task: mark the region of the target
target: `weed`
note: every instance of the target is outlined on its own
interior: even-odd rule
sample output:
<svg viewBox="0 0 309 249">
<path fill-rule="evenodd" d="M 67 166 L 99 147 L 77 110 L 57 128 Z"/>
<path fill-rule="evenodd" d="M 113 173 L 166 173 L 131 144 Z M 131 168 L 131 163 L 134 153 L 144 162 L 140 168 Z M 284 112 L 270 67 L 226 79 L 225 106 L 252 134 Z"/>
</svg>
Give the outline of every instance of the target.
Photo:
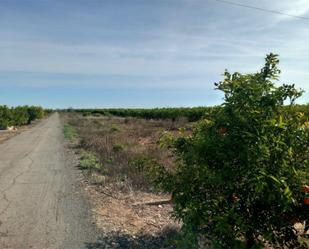
<svg viewBox="0 0 309 249">
<path fill-rule="evenodd" d="M 63 131 L 64 133 L 65 138 L 71 140 L 77 139 L 78 138 L 78 134 L 75 128 L 68 124 L 65 124 L 64 127 Z"/>
<path fill-rule="evenodd" d="M 116 124 L 112 124 L 111 127 L 111 131 L 113 132 L 121 130 L 120 129 Z"/>
<path fill-rule="evenodd" d="M 124 145 L 117 143 L 119 144 L 114 144 L 113 147 L 113 151 L 115 152 L 119 152 L 124 150 Z"/>
<path fill-rule="evenodd" d="M 91 174 L 90 179 L 91 180 L 89 180 L 91 184 L 101 184 L 105 183 L 106 179 L 106 176 L 104 175 L 93 173 L 95 174 Z"/>
<path fill-rule="evenodd" d="M 85 117 L 80 115 L 73 114 L 69 116 L 69 124 L 76 128 L 80 137 L 80 147 L 86 151 L 93 153 L 98 158 L 98 162 L 104 165 L 104 170 L 107 182 L 118 182 L 120 177 L 125 176 L 124 182 L 120 184 L 116 184 L 117 186 L 126 185 L 125 189 L 133 188 L 141 190 L 154 191 L 152 182 L 150 178 L 152 171 L 154 165 L 156 160 L 160 165 L 164 165 L 171 170 L 175 168 L 174 162 L 170 152 L 166 149 L 163 149 L 155 142 L 159 139 L 162 132 L 170 129 L 172 122 L 168 120 L 147 120 L 132 118 L 126 118 L 130 122 L 125 122 L 125 118 L 111 117 L 99 117 L 94 119 Z M 177 125 L 177 130 L 170 131 L 171 134 L 178 134 L 178 128 L 182 126 L 182 123 L 174 123 L 174 126 Z M 96 169 L 88 173 L 99 173 Z"/>
<path fill-rule="evenodd" d="M 79 165 L 80 169 L 87 170 L 95 170 L 103 174 L 104 173 L 106 173 L 106 170 L 100 162 L 98 158 L 95 154 L 89 152 L 83 151 L 82 154 L 82 156 L 80 160 L 80 164 Z"/>
</svg>

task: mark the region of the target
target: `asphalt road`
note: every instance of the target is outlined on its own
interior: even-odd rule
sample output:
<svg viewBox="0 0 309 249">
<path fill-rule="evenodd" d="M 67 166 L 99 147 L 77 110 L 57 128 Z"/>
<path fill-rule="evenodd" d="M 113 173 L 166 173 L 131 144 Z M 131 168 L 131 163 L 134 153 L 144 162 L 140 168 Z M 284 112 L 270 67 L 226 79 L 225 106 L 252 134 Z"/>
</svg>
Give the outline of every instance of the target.
<svg viewBox="0 0 309 249">
<path fill-rule="evenodd" d="M 34 127 L 0 144 L 0 249 L 25 249 L 29 248 L 40 249 L 69 249 L 90 248 L 86 245 L 95 243 L 96 238 L 95 229 L 92 225 L 90 211 L 85 194 L 78 183 L 78 171 L 66 154 L 64 148 L 64 139 L 59 114 L 57 112 Z"/>
</svg>

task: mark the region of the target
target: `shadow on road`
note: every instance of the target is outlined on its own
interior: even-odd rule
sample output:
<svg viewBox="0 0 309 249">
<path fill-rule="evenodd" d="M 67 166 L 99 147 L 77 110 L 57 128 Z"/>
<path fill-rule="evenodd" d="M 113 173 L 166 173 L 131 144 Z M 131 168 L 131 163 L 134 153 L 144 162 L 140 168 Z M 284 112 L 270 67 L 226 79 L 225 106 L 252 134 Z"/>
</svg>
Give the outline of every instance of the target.
<svg viewBox="0 0 309 249">
<path fill-rule="evenodd" d="M 85 249 L 104 249 L 108 248 L 117 249 L 157 249 L 161 248 L 168 249 L 172 249 L 176 248 L 175 243 L 175 239 L 179 238 L 179 232 L 172 230 L 167 230 L 156 236 L 146 235 L 142 234 L 133 236 L 127 234 L 119 233 L 110 233 L 107 235 L 101 236 L 97 243 L 89 243 L 85 244 Z"/>
</svg>

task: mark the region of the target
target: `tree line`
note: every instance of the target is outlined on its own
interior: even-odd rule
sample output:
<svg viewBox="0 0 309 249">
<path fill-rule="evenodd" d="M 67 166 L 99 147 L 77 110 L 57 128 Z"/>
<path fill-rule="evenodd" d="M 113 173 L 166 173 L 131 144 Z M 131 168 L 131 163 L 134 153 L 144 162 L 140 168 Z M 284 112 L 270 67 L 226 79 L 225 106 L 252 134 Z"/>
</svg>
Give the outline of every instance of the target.
<svg viewBox="0 0 309 249">
<path fill-rule="evenodd" d="M 123 117 L 133 117 L 147 119 L 167 119 L 176 120 L 182 118 L 186 118 L 190 122 L 194 122 L 202 119 L 203 118 L 208 118 L 218 111 L 223 107 L 221 106 L 214 106 L 212 107 L 190 107 L 168 108 L 148 108 L 150 109 L 142 108 L 113 108 L 91 109 L 67 109 L 67 111 L 72 112 L 72 111 L 81 113 L 85 116 L 92 115 L 114 116 Z M 295 112 L 300 112 L 304 113 L 304 118 L 309 116 L 309 104 L 305 104 L 299 105 L 295 104 L 293 110 Z M 289 109 L 286 105 L 282 107 L 288 110 Z"/>
<path fill-rule="evenodd" d="M 29 124 L 34 120 L 43 118 L 43 117 L 45 113 L 44 109 L 40 106 L 25 106 L 9 107 L 5 105 L 0 105 L 0 129 L 7 129 L 7 127 L 12 126 L 20 126 Z"/>
<path fill-rule="evenodd" d="M 148 119 L 170 119 L 175 120 L 181 118 L 187 118 L 191 122 L 197 121 L 204 117 L 208 115 L 219 107 L 180 107 L 178 108 L 154 108 L 150 109 L 142 108 L 118 108 L 96 109 L 75 109 L 74 111 L 82 113 L 84 116 L 91 115 L 101 115 L 110 116 L 108 115 L 123 117 L 132 117 Z"/>
</svg>

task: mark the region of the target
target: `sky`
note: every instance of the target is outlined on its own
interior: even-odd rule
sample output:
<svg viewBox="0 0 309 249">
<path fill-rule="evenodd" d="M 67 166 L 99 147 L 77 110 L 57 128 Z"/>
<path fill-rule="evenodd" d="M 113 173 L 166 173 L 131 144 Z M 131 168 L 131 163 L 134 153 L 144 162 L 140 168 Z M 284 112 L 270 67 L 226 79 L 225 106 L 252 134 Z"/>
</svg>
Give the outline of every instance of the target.
<svg viewBox="0 0 309 249">
<path fill-rule="evenodd" d="M 146 107 L 209 106 L 221 104 L 223 100 L 222 94 L 214 88 L 214 83 L 223 79 L 222 74 L 225 69 L 247 73 L 258 72 L 263 65 L 266 54 L 272 52 L 280 55 L 281 83 L 295 83 L 296 87 L 304 89 L 306 93 L 299 99 L 299 103 L 309 103 L 309 0 L 230 0 L 233 2 L 282 12 L 291 15 L 308 17 L 308 19 L 296 18 L 237 6 L 214 0 L 41 0 L 0 0 L 0 103 L 12 106 L 27 104 L 35 104 L 50 108 L 65 108 Z"/>
</svg>

